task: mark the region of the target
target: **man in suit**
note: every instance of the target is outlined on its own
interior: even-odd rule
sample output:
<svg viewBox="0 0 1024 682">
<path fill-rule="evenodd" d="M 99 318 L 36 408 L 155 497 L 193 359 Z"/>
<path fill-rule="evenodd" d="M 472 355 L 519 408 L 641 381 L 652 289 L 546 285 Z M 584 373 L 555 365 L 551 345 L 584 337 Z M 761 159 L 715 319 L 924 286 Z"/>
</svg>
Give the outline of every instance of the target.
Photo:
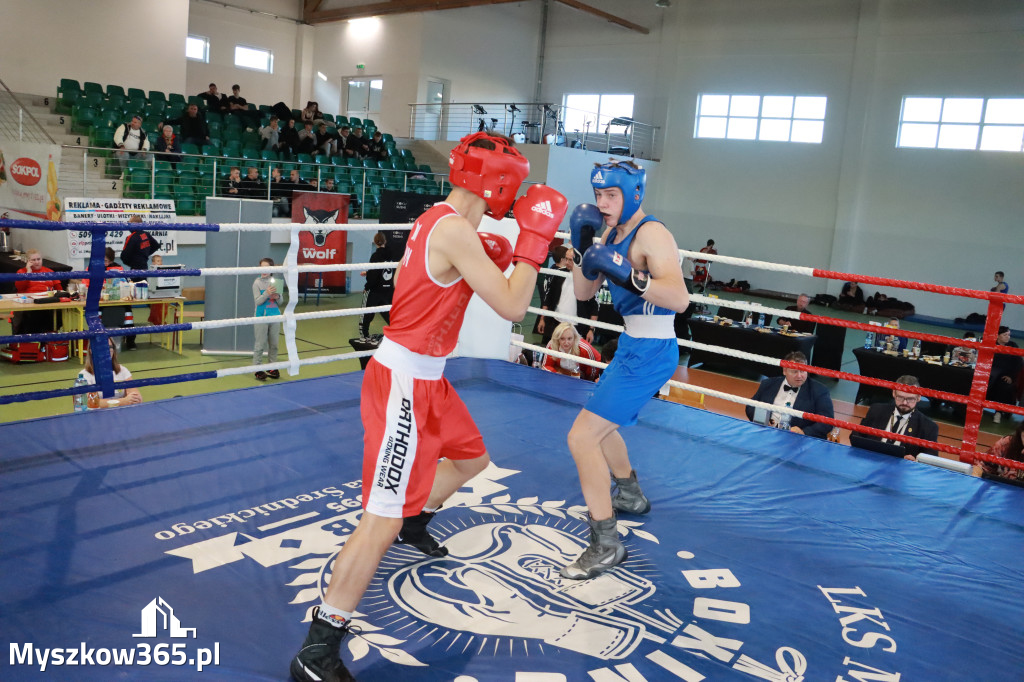
<svg viewBox="0 0 1024 682">
<path fill-rule="evenodd" d="M 788 320 L 791 331 L 812 334 L 813 334 L 816 327 L 816 323 L 797 319 Z M 786 307 L 785 310 L 799 313 L 810 312 L 807 308 L 810 301 L 810 296 L 802 292 L 798 297 L 796 305 Z M 779 321 L 781 325 L 785 318 L 780 317 Z"/>
<path fill-rule="evenodd" d="M 774 377 L 763 380 L 754 395 L 753 400 L 832 418 L 834 414 L 832 400 L 825 386 L 814 380 L 808 379 L 808 373 L 804 370 L 784 368 L 782 377 Z M 769 425 L 779 428 L 785 428 L 793 432 L 824 439 L 832 429 L 830 425 L 801 418 L 778 412 L 771 412 Z M 784 360 L 807 365 L 807 357 L 801 351 L 794 351 L 784 356 Z M 754 407 L 746 406 L 747 418 L 753 421 L 754 416 Z"/>
<path fill-rule="evenodd" d="M 920 400 L 920 395 L 897 389 L 893 391 L 893 400 L 888 402 L 872 404 L 862 421 L 861 425 L 890 432 L 894 434 L 911 436 L 935 442 L 938 436 L 938 426 L 932 419 L 915 410 Z M 906 459 L 914 459 L 918 453 L 936 454 L 936 450 L 908 444 L 904 446 L 907 453 Z M 913 387 L 921 387 L 918 379 L 911 375 L 905 375 L 898 378 L 895 382 Z M 893 442 L 899 446 L 898 439 L 883 438 L 882 442 Z M 879 439 L 874 436 L 865 435 L 866 438 Z"/>
</svg>

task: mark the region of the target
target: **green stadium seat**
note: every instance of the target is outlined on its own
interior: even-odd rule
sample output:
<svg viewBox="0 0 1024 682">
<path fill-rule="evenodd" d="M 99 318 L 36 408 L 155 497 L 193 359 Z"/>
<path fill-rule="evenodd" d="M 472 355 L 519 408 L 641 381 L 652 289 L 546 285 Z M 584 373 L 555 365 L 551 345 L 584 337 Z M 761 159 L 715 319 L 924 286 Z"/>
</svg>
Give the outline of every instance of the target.
<svg viewBox="0 0 1024 682">
<path fill-rule="evenodd" d="M 202 147 L 201 153 L 205 156 L 220 156 L 222 146 L 222 142 L 219 138 L 211 137 Z"/>
<path fill-rule="evenodd" d="M 167 98 L 168 104 L 180 104 L 183 108 L 187 105 L 187 101 L 184 95 L 179 93 L 170 93 Z"/>
<path fill-rule="evenodd" d="M 272 149 L 264 149 L 260 151 L 260 158 L 266 161 L 276 161 L 280 158 L 278 152 Z"/>
<path fill-rule="evenodd" d="M 349 117 L 349 125 L 354 128 L 354 127 L 363 125 L 362 124 L 361 119 L 357 117 Z"/>
<path fill-rule="evenodd" d="M 222 156 L 233 159 L 241 158 L 241 146 L 240 141 L 236 140 L 225 139 L 222 146 Z"/>
<path fill-rule="evenodd" d="M 321 165 L 331 165 L 332 163 L 330 157 L 322 154 L 314 155 L 314 163 Z"/>
<path fill-rule="evenodd" d="M 83 91 L 87 93 L 94 92 L 98 92 L 101 96 L 104 95 L 104 90 L 103 86 L 98 83 L 92 82 L 83 82 Z"/>
<path fill-rule="evenodd" d="M 167 98 L 164 92 L 159 91 L 151 90 L 148 95 L 148 99 L 150 102 L 154 102 L 158 101 L 162 102 L 166 102 Z"/>
<path fill-rule="evenodd" d="M 126 94 L 124 89 L 121 85 L 116 85 L 108 84 L 106 87 L 106 94 L 108 99 L 113 96 L 120 96 L 126 98 Z"/>
<path fill-rule="evenodd" d="M 101 91 L 86 91 L 83 95 L 88 106 L 99 109 L 105 102 L 105 94 Z"/>
<path fill-rule="evenodd" d="M 61 78 L 58 88 L 58 94 L 69 90 L 81 91 L 82 87 L 77 80 L 73 79 Z"/>
<path fill-rule="evenodd" d="M 242 132 L 241 140 L 243 144 L 243 147 L 251 147 L 259 149 L 262 145 L 262 139 L 257 132 L 246 130 Z M 231 118 L 237 118 L 236 116 Z"/>
<path fill-rule="evenodd" d="M 94 124 L 98 114 L 97 110 L 89 107 L 84 107 L 72 112 L 71 133 L 78 135 L 87 135 L 90 129 Z"/>
<path fill-rule="evenodd" d="M 187 105 L 196 104 L 200 110 L 204 110 L 206 106 L 206 101 L 202 98 L 196 95 L 192 95 L 187 97 Z"/>
<path fill-rule="evenodd" d="M 208 123 L 209 134 L 211 138 L 222 138 L 222 125 L 218 122 L 214 122 L 212 123 Z"/>
<path fill-rule="evenodd" d="M 376 123 L 371 119 L 363 119 L 363 124 L 364 128 L 372 128 L 376 129 Z"/>
<path fill-rule="evenodd" d="M 342 126 L 346 125 L 350 125 L 349 120 L 346 116 L 342 115 L 337 115 L 335 118 L 335 125 L 340 128 Z"/>
<path fill-rule="evenodd" d="M 390 133 L 382 133 L 382 140 L 386 145 L 394 143 L 394 136 Z"/>
<path fill-rule="evenodd" d="M 126 90 L 126 94 L 129 99 L 133 99 L 140 98 L 144 100 L 146 99 L 146 94 L 144 90 L 137 88 L 129 88 Z"/>
<path fill-rule="evenodd" d="M 239 143 L 239 148 L 241 145 L 241 132 L 239 128 L 235 127 L 221 127 L 221 139 L 226 142 L 230 141 Z"/>
<path fill-rule="evenodd" d="M 248 160 L 261 160 L 260 150 L 258 148 L 250 147 L 244 147 L 241 152 L 241 158 Z"/>
<path fill-rule="evenodd" d="M 59 114 L 70 114 L 75 103 L 81 98 L 82 94 L 80 90 L 68 89 L 59 93 L 57 100 L 55 102 L 55 112 Z"/>
</svg>

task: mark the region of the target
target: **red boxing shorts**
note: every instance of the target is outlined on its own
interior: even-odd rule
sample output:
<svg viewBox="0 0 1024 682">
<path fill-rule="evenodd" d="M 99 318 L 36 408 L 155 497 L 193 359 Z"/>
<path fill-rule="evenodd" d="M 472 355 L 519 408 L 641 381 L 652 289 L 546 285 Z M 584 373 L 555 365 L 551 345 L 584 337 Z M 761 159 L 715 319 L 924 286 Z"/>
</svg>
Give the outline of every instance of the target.
<svg viewBox="0 0 1024 682">
<path fill-rule="evenodd" d="M 417 515 L 426 503 L 434 481 L 439 458 L 472 459 L 486 454 L 483 439 L 464 404 L 446 378 L 421 379 L 400 370 L 387 367 L 373 358 L 367 365 L 361 391 L 361 413 L 365 434 L 362 484 L 363 506 L 366 511 L 388 518 L 403 518 Z"/>
</svg>

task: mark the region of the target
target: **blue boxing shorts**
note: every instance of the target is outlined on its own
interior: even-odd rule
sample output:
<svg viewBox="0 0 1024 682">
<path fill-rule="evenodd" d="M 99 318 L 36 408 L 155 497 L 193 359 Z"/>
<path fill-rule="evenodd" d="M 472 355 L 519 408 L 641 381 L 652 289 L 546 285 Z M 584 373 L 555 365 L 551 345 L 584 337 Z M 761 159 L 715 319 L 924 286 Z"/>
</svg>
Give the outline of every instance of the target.
<svg viewBox="0 0 1024 682">
<path fill-rule="evenodd" d="M 641 409 L 673 375 L 678 365 L 679 353 L 677 339 L 647 338 L 637 338 L 622 334 L 619 338 L 619 345 L 612 361 L 600 377 L 595 391 L 584 407 L 589 411 L 619 426 L 629 426 L 635 424 Z"/>
</svg>

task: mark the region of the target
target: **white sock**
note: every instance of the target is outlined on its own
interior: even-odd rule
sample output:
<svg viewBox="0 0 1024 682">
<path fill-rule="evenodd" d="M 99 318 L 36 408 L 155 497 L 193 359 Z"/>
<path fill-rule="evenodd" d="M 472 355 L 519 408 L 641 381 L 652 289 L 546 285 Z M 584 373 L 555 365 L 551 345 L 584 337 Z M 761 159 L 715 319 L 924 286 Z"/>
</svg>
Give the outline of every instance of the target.
<svg viewBox="0 0 1024 682">
<path fill-rule="evenodd" d="M 437 506 L 439 507 L 430 508 L 424 507 L 422 510 L 423 513 L 434 513 L 441 507 Z"/>
<path fill-rule="evenodd" d="M 345 626 L 351 618 L 351 612 L 343 611 L 322 602 L 319 607 L 318 612 L 318 618 L 329 623 L 334 627 L 341 628 Z"/>
</svg>

